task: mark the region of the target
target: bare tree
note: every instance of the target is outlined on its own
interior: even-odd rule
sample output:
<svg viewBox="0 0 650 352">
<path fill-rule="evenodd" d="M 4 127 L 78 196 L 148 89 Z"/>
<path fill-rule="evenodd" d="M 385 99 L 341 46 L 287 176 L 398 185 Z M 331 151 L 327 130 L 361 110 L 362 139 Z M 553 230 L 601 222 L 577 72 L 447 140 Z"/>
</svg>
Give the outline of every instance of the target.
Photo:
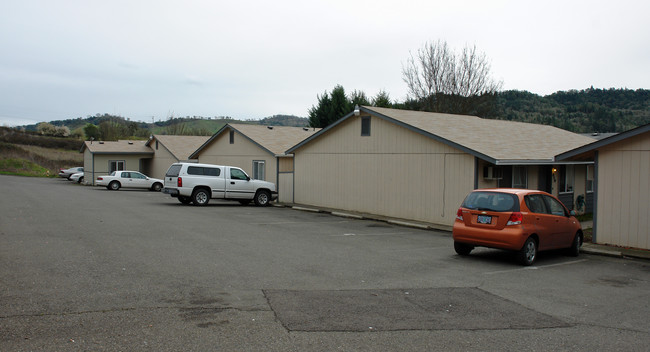
<svg viewBox="0 0 650 352">
<path fill-rule="evenodd" d="M 423 110 L 441 112 L 465 114 L 481 112 L 485 105 L 490 103 L 502 86 L 502 82 L 491 79 L 490 64 L 484 53 L 478 52 L 476 46 L 466 46 L 459 55 L 449 49 L 447 42 L 439 41 L 426 43 L 415 55 L 411 54 L 406 64 L 402 68 L 403 80 L 408 84 L 409 98 L 417 101 Z"/>
</svg>

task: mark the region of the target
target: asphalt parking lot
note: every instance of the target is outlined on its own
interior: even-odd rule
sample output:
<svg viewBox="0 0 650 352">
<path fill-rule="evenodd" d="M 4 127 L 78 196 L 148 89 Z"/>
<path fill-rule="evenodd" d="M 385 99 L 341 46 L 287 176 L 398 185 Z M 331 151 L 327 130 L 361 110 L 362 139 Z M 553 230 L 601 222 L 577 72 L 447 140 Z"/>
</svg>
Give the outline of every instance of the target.
<svg viewBox="0 0 650 352">
<path fill-rule="evenodd" d="M 103 188 L 75 185 L 66 180 L 0 176 L 0 351 L 218 351 L 417 351 L 556 350 L 589 351 L 600 350 L 647 351 L 650 331 L 650 261 L 591 255 L 568 257 L 559 252 L 541 253 L 535 267 L 519 267 L 510 253 L 480 248 L 467 258 L 455 254 L 449 233 L 403 227 L 378 221 L 359 220 L 276 207 L 242 206 L 235 202 L 213 202 L 207 207 L 184 206 L 165 194 L 135 190 L 109 191 Z"/>
</svg>

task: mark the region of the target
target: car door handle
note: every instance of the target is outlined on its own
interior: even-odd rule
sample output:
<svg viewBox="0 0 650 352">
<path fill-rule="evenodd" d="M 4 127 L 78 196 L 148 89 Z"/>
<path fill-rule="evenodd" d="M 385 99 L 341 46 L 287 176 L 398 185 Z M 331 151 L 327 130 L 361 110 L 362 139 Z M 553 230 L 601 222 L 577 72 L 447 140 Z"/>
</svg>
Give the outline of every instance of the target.
<svg viewBox="0 0 650 352">
<path fill-rule="evenodd" d="M 234 185 L 236 183 L 233 181 L 229 182 Z"/>
</svg>

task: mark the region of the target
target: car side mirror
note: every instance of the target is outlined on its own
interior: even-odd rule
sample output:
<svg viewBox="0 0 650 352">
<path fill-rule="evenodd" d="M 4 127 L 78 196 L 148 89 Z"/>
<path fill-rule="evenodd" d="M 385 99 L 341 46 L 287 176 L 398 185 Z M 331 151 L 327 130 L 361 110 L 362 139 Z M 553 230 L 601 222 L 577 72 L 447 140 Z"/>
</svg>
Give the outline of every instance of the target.
<svg viewBox="0 0 650 352">
<path fill-rule="evenodd" d="M 252 179 L 248 176 L 246 176 L 247 181 L 250 181 Z"/>
</svg>

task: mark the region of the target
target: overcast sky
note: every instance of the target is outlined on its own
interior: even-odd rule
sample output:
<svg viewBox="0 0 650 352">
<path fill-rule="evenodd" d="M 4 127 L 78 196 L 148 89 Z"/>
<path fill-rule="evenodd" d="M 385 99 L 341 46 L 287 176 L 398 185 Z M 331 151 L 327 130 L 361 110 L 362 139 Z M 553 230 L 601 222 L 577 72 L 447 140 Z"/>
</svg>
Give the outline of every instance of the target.
<svg viewBox="0 0 650 352">
<path fill-rule="evenodd" d="M 238 119 L 257 119 L 278 114 L 288 114 L 306 117 L 317 96 L 339 84 L 348 91 L 362 90 L 370 97 L 385 89 L 393 100 L 403 101 L 408 93 L 400 71 L 410 55 L 429 41 L 443 40 L 459 52 L 466 44 L 475 45 L 491 60 L 493 78 L 503 81 L 503 89 L 518 89 L 544 95 L 560 90 L 594 88 L 650 88 L 650 2 L 638 0 L 462 1 L 383 1 L 315 1 L 123 0 L 3 0 L 0 5 L 0 125 L 12 126 L 110 113 L 141 121 L 164 120 L 171 116 L 228 116 Z"/>
</svg>

